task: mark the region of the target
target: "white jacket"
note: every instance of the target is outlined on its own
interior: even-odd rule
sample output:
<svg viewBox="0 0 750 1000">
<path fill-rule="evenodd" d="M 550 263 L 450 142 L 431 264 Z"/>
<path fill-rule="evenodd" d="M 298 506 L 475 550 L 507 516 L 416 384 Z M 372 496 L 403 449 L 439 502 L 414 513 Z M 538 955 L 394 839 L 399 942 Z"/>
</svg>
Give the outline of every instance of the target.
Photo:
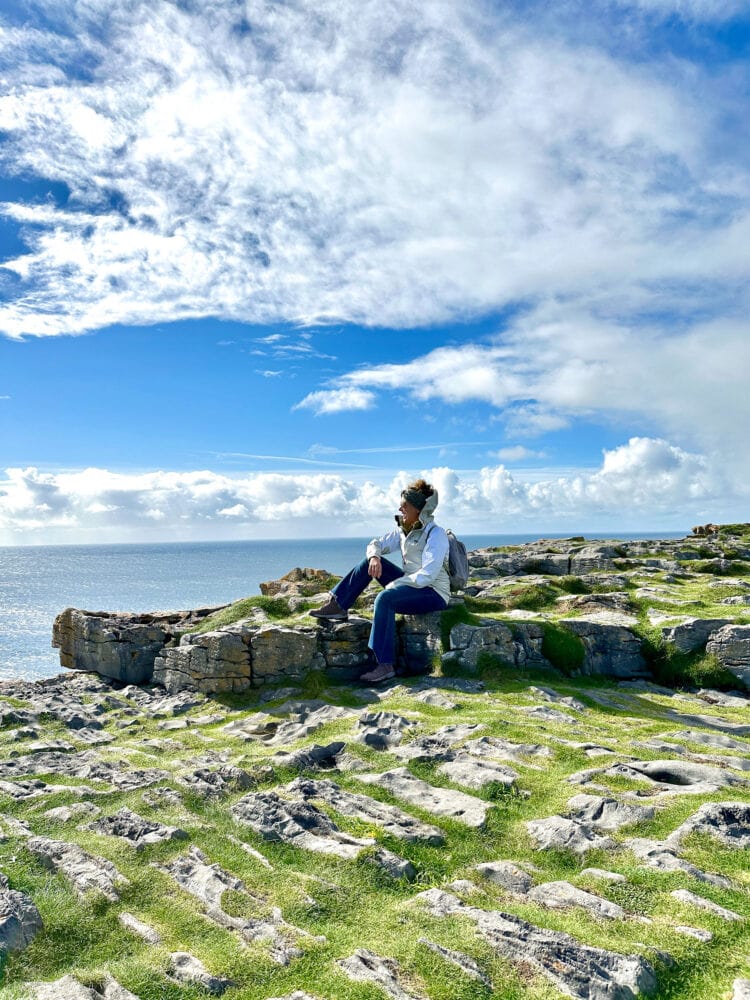
<svg viewBox="0 0 750 1000">
<path fill-rule="evenodd" d="M 418 588 L 431 587 L 448 603 L 450 596 L 450 584 L 447 568 L 449 545 L 446 531 L 434 522 L 433 514 L 438 502 L 438 495 L 436 490 L 428 499 L 420 515 L 421 528 L 413 528 L 407 535 L 401 526 L 378 538 L 372 539 L 367 547 L 366 554 L 368 558 L 377 557 L 390 552 L 401 551 L 405 575 L 389 584 L 386 589 L 407 586 Z"/>
</svg>

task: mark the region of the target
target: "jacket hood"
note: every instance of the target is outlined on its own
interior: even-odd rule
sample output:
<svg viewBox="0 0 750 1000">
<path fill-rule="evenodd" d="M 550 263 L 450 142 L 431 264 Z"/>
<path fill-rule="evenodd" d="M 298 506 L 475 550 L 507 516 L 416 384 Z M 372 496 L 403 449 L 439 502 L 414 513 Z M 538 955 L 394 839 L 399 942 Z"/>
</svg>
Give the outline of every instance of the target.
<svg viewBox="0 0 750 1000">
<path fill-rule="evenodd" d="M 425 528 L 433 519 L 435 510 L 438 504 L 438 494 L 437 490 L 434 490 L 433 494 L 428 498 L 420 514 L 420 520 Z"/>
</svg>

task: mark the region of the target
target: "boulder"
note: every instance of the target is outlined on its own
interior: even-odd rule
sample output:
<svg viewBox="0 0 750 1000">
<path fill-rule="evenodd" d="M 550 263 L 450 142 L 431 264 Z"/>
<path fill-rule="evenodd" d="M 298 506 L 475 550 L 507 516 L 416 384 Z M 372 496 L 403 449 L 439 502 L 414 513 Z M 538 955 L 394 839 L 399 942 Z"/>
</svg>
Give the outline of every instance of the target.
<svg viewBox="0 0 750 1000">
<path fill-rule="evenodd" d="M 722 666 L 736 676 L 746 688 L 750 689 L 750 625 L 733 625 L 725 625 L 712 633 L 706 647 L 706 652 L 715 655 Z"/>
<path fill-rule="evenodd" d="M 720 906 L 714 902 L 685 889 L 671 891 L 671 896 L 683 903 L 694 906 L 728 922 L 742 921 L 744 918 L 734 911 Z"/>
<path fill-rule="evenodd" d="M 704 647 L 713 633 L 731 623 L 731 619 L 708 619 L 690 618 L 680 624 L 662 629 L 662 634 L 665 641 L 673 644 L 681 653 L 689 653 Z"/>
<path fill-rule="evenodd" d="M 446 948 L 424 937 L 420 937 L 417 942 L 441 957 L 448 963 L 457 967 L 467 977 L 477 980 L 491 990 L 493 981 L 481 969 L 474 959 L 461 952 Z"/>
<path fill-rule="evenodd" d="M 180 887 L 202 903 L 207 917 L 221 927 L 237 932 L 243 940 L 252 943 L 257 941 L 269 947 L 271 959 L 281 965 L 287 965 L 292 959 L 301 955 L 301 951 L 293 941 L 296 937 L 309 935 L 284 921 L 279 910 L 273 907 L 269 914 L 263 898 L 250 895 L 242 881 L 216 864 L 210 864 L 204 854 L 194 846 L 188 853 L 177 857 L 164 866 L 154 865 L 160 870 L 172 876 Z M 224 894 L 228 890 L 244 894 L 247 905 L 254 906 L 265 915 L 256 917 L 232 916 L 224 910 L 222 903 Z"/>
<path fill-rule="evenodd" d="M 42 919 L 36 906 L 30 897 L 22 892 L 10 889 L 6 878 L 0 874 L 0 959 L 10 953 L 24 950 L 43 927 Z"/>
<path fill-rule="evenodd" d="M 285 842 L 302 849 L 347 859 L 356 858 L 364 849 L 372 847 L 375 843 L 372 838 L 358 838 L 345 833 L 323 812 L 307 801 L 291 800 L 283 798 L 273 791 L 250 793 L 240 799 L 230 810 L 235 820 L 250 827 L 266 840 Z"/>
<path fill-rule="evenodd" d="M 546 849 L 569 850 L 576 854 L 583 854 L 590 850 L 599 849 L 613 850 L 617 847 L 616 843 L 608 837 L 601 837 L 585 824 L 560 816 L 550 817 L 526 822 L 526 827 L 531 837 L 536 843 L 538 850 Z"/>
<path fill-rule="evenodd" d="M 508 767 L 493 761 L 477 759 L 468 753 L 457 753 L 452 759 L 441 764 L 437 769 L 438 773 L 447 777 L 450 781 L 459 786 L 477 790 L 483 789 L 486 785 L 495 784 L 508 788 L 514 787 L 518 777 L 517 773 Z"/>
<path fill-rule="evenodd" d="M 703 871 L 684 859 L 677 856 L 673 847 L 669 840 L 663 842 L 644 838 L 633 838 L 624 842 L 624 847 L 633 851 L 634 855 L 647 866 L 663 872 L 675 872 L 680 871 L 697 880 L 724 888 L 730 887 L 730 881 L 725 877 Z"/>
<path fill-rule="evenodd" d="M 518 895 L 525 895 L 531 887 L 532 883 L 531 876 L 517 865 L 510 861 L 483 862 L 476 866 L 476 871 L 486 880 L 501 887 L 511 893 Z"/>
<path fill-rule="evenodd" d="M 584 658 L 581 668 L 581 672 L 588 675 L 597 674 L 619 678 L 630 678 L 648 675 L 648 669 L 642 654 L 642 640 L 630 629 L 621 625 L 604 623 L 585 618 L 560 619 L 559 625 L 581 638 L 584 648 Z"/>
<path fill-rule="evenodd" d="M 138 851 L 147 846 L 173 840 L 187 839 L 188 835 L 183 830 L 146 819 L 124 807 L 113 815 L 104 817 L 89 825 L 88 829 L 104 835 L 117 837 L 124 840 Z"/>
<path fill-rule="evenodd" d="M 36 982 L 27 984 L 31 997 L 35 1000 L 139 1000 L 139 998 L 124 988 L 107 973 L 96 987 L 86 987 L 71 975 L 67 975 L 53 982 Z"/>
<path fill-rule="evenodd" d="M 666 843 L 673 847 L 679 846 L 685 836 L 694 832 L 705 833 L 729 847 L 744 849 L 750 847 L 750 803 L 730 802 L 707 803 L 703 805 L 668 837 Z"/>
<path fill-rule="evenodd" d="M 641 806 L 619 802 L 615 799 L 584 794 L 580 794 L 567 801 L 570 818 L 580 823 L 584 823 L 596 830 L 615 831 L 625 826 L 651 819 L 655 816 L 655 809 L 650 806 Z"/>
</svg>

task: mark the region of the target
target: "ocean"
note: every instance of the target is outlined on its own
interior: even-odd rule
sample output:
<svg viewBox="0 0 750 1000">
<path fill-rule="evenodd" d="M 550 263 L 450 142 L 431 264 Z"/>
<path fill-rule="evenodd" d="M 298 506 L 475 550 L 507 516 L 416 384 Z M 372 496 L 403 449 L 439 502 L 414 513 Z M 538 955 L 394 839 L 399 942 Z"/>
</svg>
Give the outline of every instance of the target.
<svg viewBox="0 0 750 1000">
<path fill-rule="evenodd" d="M 57 613 L 70 606 L 88 610 L 127 611 L 181 610 L 223 604 L 259 593 L 259 583 L 280 577 L 294 567 L 315 567 L 342 574 L 363 556 L 367 539 L 315 539 L 305 540 L 69 546 L 0 547 L 0 680 L 45 678 L 60 673 L 58 653 L 51 648 L 52 623 Z M 470 549 L 493 545 L 516 544 L 537 539 L 539 534 L 466 536 L 462 538 Z M 622 538 L 679 537 L 680 533 L 661 532 L 604 536 Z"/>
</svg>

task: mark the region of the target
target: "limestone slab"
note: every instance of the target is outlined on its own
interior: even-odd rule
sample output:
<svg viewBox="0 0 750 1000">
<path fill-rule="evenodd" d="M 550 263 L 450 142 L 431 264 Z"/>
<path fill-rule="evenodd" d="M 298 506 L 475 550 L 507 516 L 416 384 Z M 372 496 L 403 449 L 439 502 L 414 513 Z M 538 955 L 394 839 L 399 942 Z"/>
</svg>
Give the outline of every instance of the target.
<svg viewBox="0 0 750 1000">
<path fill-rule="evenodd" d="M 657 982 L 653 967 L 639 955 L 625 955 L 585 945 L 566 933 L 551 931 L 537 927 L 518 917 L 499 911 L 482 910 L 466 904 L 451 894 L 438 889 L 432 889 L 417 896 L 435 917 L 457 916 L 469 919 L 476 924 L 478 932 L 498 954 L 513 961 L 530 964 L 554 983 L 562 992 L 579 1000 L 633 1000 L 641 994 L 650 994 L 655 991 Z"/>
<path fill-rule="evenodd" d="M 728 922 L 741 921 L 745 919 L 734 911 L 720 906 L 714 902 L 685 889 L 671 891 L 672 896 L 681 902 L 692 905 L 724 920 Z"/>
<path fill-rule="evenodd" d="M 444 833 L 436 827 L 426 824 L 400 809 L 392 805 L 378 801 L 369 796 L 353 793 L 340 788 L 335 782 L 325 780 L 297 779 L 287 786 L 287 791 L 294 796 L 299 796 L 306 801 L 320 800 L 325 802 L 342 815 L 357 817 L 382 827 L 385 832 L 408 842 L 424 842 L 434 846 L 441 846 L 445 840 Z"/>
<path fill-rule="evenodd" d="M 356 858 L 364 848 L 371 847 L 374 843 L 373 838 L 358 838 L 344 832 L 324 813 L 309 802 L 285 799 L 272 791 L 247 794 L 232 807 L 231 813 L 238 822 L 248 825 L 265 839 L 273 841 L 282 841 L 305 850 L 334 855 L 346 859 Z"/>
<path fill-rule="evenodd" d="M 78 894 L 82 896 L 91 891 L 99 892 L 112 902 L 117 902 L 120 898 L 115 886 L 130 884 L 127 880 L 110 861 L 90 854 L 74 843 L 56 841 L 39 836 L 27 839 L 25 845 L 46 867 L 61 872 L 70 880 Z"/>
<path fill-rule="evenodd" d="M 538 850 L 547 849 L 569 850 L 577 854 L 583 854 L 590 850 L 599 849 L 613 850 L 618 846 L 611 838 L 599 836 L 588 826 L 575 820 L 559 816 L 552 816 L 545 818 L 526 822 L 526 827 L 531 837 L 536 843 Z"/>
<path fill-rule="evenodd" d="M 411 774 L 407 768 L 398 768 L 384 773 L 358 775 L 360 780 L 386 789 L 395 796 L 436 815 L 452 818 L 472 827 L 483 827 L 486 821 L 486 816 L 491 804 L 475 797 L 459 791 L 435 787 Z"/>
<path fill-rule="evenodd" d="M 493 761 L 478 759 L 467 753 L 458 753 L 453 759 L 445 762 L 437 768 L 437 772 L 443 775 L 456 784 L 475 790 L 480 790 L 489 784 L 494 783 L 509 788 L 514 787 L 518 778 L 518 774 L 510 768 Z"/>
</svg>

